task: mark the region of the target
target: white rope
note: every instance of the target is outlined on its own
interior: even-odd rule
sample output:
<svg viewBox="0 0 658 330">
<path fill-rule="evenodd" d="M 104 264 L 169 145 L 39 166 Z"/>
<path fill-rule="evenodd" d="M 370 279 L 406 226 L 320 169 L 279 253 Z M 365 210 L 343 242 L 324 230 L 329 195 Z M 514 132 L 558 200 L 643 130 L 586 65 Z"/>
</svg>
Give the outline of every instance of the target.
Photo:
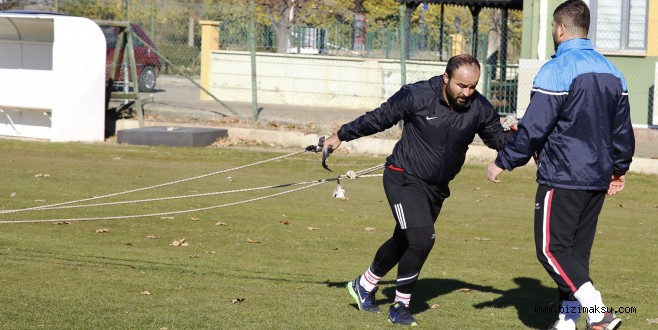
<svg viewBox="0 0 658 330">
<path fill-rule="evenodd" d="M 188 198 L 203 197 L 226 194 L 245 192 L 254 191 L 292 186 L 338 180 L 344 178 L 349 178 L 350 180 L 354 180 L 359 177 L 371 177 L 382 176 L 381 174 L 373 175 L 357 175 L 355 171 L 350 170 L 344 176 L 342 175 L 337 178 L 323 179 L 284 184 L 239 189 L 224 191 L 185 195 L 173 196 L 136 200 L 111 202 L 90 204 L 78 205 L 63 205 L 47 206 L 31 210 L 34 211 L 43 211 L 67 209 L 80 208 L 87 208 L 105 206 L 110 206 L 126 204 L 135 204 Z M 377 166 L 360 171 L 358 173 L 369 173 L 379 169 L 382 166 Z"/>
<path fill-rule="evenodd" d="M 163 187 L 176 184 L 195 180 L 215 175 L 249 167 L 292 156 L 306 152 L 305 150 L 303 151 L 296 152 L 289 154 L 280 156 L 266 160 L 244 165 L 229 169 L 210 173 L 189 178 L 151 186 L 115 193 L 66 202 L 57 203 L 48 205 L 37 206 L 28 208 L 11 210 L 4 210 L 0 211 L 0 214 L 5 214 L 51 208 L 59 206 L 79 203 L 116 196 Z"/>
<path fill-rule="evenodd" d="M 105 220 L 125 219 L 147 217 L 163 216 L 202 211 L 236 205 L 243 204 L 249 202 L 261 200 L 313 187 L 322 184 L 342 178 L 349 178 L 353 180 L 359 177 L 373 177 L 382 176 L 382 174 L 369 175 L 369 173 L 382 169 L 385 165 L 379 165 L 356 172 L 349 170 L 347 175 L 342 175 L 336 178 L 332 178 L 326 179 L 263 187 L 249 188 L 231 191 L 209 193 L 169 197 L 157 198 L 141 201 L 153 201 L 202 196 L 207 196 L 232 192 L 250 191 L 281 187 L 304 184 L 310 184 L 306 186 L 265 196 L 250 199 L 231 203 L 200 208 L 184 210 L 138 215 L 115 216 L 99 217 L 75 218 L 51 219 L 23 220 L 1 220 L 0 224 L 19 223 L 67 222 L 80 221 Z M 56 204 L 31 209 L 35 210 L 49 210 L 79 207 L 85 207 L 122 204 L 140 202 L 138 201 L 126 201 L 122 202 L 102 203 L 95 204 L 63 207 L 63 204 L 69 204 L 72 202 Z"/>
<path fill-rule="evenodd" d="M 242 201 L 200 208 L 176 211 L 164 212 L 148 214 L 138 215 L 114 216 L 102 217 L 75 218 L 53 219 L 25 220 L 10 220 L 0 221 L 0 224 L 19 223 L 33 223 L 56 222 L 90 221 L 95 220 L 111 220 L 159 216 L 172 215 L 209 210 L 212 209 L 220 208 L 237 205 L 249 202 L 261 200 L 289 193 L 309 188 L 328 182 L 328 181 L 316 183 L 306 186 L 278 193 Z"/>
</svg>

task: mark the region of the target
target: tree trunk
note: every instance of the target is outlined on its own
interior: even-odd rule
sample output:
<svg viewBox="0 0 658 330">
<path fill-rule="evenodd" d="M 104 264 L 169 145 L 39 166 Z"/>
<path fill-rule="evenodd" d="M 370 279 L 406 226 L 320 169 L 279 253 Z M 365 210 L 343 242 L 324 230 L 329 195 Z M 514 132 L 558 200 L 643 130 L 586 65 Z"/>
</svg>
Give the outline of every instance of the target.
<svg viewBox="0 0 658 330">
<path fill-rule="evenodd" d="M 496 52 L 500 49 L 501 41 L 501 35 L 502 15 L 502 11 L 499 9 L 493 9 L 491 13 L 491 20 L 490 29 L 488 33 L 487 59 L 488 64 L 496 64 L 498 61 L 499 53 Z"/>
</svg>

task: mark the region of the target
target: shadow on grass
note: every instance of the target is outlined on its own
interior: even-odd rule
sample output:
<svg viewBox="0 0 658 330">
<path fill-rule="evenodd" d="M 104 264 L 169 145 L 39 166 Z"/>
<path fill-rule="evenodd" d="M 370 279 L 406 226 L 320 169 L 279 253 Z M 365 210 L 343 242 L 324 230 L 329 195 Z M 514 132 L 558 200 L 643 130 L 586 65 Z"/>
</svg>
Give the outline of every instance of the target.
<svg viewBox="0 0 658 330">
<path fill-rule="evenodd" d="M 520 321 L 526 326 L 532 328 L 546 328 L 557 319 L 557 315 L 547 310 L 555 310 L 555 306 L 551 309 L 549 305 L 557 300 L 558 296 L 556 288 L 548 287 L 542 285 L 540 280 L 526 277 L 518 277 L 513 280 L 519 287 L 502 292 L 500 297 L 490 301 L 473 305 L 476 309 L 489 308 L 506 308 L 511 306 L 516 309 Z"/>
<path fill-rule="evenodd" d="M 513 280 L 519 287 L 508 290 L 500 290 L 490 286 L 484 286 L 453 279 L 440 279 L 432 278 L 419 280 L 414 291 L 411 313 L 420 313 L 431 308 L 427 302 L 433 299 L 456 291 L 467 290 L 499 294 L 499 298 L 473 305 L 477 309 L 514 307 L 517 311 L 519 319 L 526 327 L 535 328 L 545 328 L 556 320 L 556 314 L 545 312 L 547 305 L 556 299 L 557 293 L 556 289 L 542 285 L 540 280 L 524 277 L 518 277 Z M 395 281 L 383 281 L 379 284 L 389 286 L 381 292 L 386 297 L 377 299 L 377 303 L 382 306 L 388 306 L 393 300 L 395 296 Z M 345 289 L 348 282 L 326 282 L 326 286 Z M 352 307 L 357 308 L 356 303 L 351 303 Z M 387 311 L 384 307 L 383 312 Z"/>
</svg>

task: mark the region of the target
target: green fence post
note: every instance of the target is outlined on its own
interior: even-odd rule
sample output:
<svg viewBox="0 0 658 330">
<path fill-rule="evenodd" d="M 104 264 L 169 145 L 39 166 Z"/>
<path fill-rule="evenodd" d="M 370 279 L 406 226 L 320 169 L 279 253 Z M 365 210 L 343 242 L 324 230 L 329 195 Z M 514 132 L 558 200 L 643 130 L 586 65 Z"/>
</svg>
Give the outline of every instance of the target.
<svg viewBox="0 0 658 330">
<path fill-rule="evenodd" d="M 150 23 L 150 37 L 154 39 L 152 40 L 155 40 L 155 25 L 156 5 L 156 0 L 151 0 L 151 4 Z"/>
<path fill-rule="evenodd" d="M 392 58 L 391 57 L 391 32 L 390 30 L 386 30 L 385 32 L 386 42 L 385 46 L 386 56 L 385 54 L 386 59 Z"/>
<path fill-rule="evenodd" d="M 249 36 L 248 34 L 251 63 L 251 71 L 252 93 L 252 118 L 253 122 L 257 121 L 259 116 L 260 110 L 258 107 L 257 96 L 257 76 L 256 72 L 255 35 L 255 23 L 254 0 L 249 0 Z"/>
<path fill-rule="evenodd" d="M 400 45 L 400 54 L 401 62 L 400 60 L 401 68 L 401 84 L 402 86 L 406 84 L 406 56 L 407 58 L 406 49 L 406 6 L 404 2 L 401 2 L 400 7 L 399 25 Z"/>
<path fill-rule="evenodd" d="M 296 34 L 296 40 L 295 40 L 297 44 L 297 54 L 300 54 L 301 52 L 301 45 L 300 38 L 301 30 L 301 26 L 296 26 L 295 29 L 297 33 Z"/>
</svg>

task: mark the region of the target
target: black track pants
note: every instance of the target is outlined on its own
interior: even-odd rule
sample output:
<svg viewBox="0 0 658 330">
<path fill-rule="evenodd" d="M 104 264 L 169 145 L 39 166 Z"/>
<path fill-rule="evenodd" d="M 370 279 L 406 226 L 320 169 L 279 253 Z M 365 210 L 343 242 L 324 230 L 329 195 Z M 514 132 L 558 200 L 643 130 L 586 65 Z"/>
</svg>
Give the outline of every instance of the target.
<svg viewBox="0 0 658 330">
<path fill-rule="evenodd" d="M 440 188 L 426 184 L 425 182 L 403 172 L 396 171 L 386 168 L 384 175 L 384 187 L 387 198 L 396 221 L 396 225 L 392 237 L 383 244 L 378 250 L 370 269 L 378 276 L 382 277 L 398 264 L 397 285 L 397 290 L 403 293 L 412 293 L 423 265 L 433 246 L 435 239 L 434 223 L 439 215 L 444 199 Z"/>
<path fill-rule="evenodd" d="M 581 285 L 591 280 L 589 274 L 589 265 L 590 253 L 594 240 L 598 219 L 605 197 L 605 191 L 585 191 L 554 188 L 541 185 L 537 189 L 535 209 L 535 235 L 536 251 L 538 259 L 556 283 L 560 292 L 561 299 L 574 300 L 573 295 Z"/>
</svg>

